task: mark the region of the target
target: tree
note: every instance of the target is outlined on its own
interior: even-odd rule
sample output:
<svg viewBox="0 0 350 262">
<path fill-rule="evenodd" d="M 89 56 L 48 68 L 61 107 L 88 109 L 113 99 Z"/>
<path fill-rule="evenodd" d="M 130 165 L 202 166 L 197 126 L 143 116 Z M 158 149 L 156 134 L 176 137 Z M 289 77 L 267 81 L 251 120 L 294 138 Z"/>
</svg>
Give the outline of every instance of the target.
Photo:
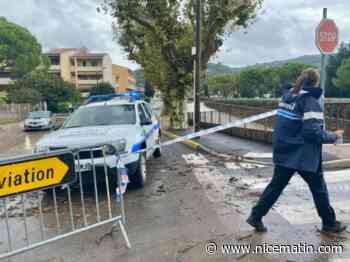
<svg viewBox="0 0 350 262">
<path fill-rule="evenodd" d="M 337 70 L 336 74 L 336 78 L 333 78 L 333 83 L 335 87 L 339 89 L 340 92 L 338 94 L 345 96 L 349 96 L 350 94 L 350 80 L 349 76 L 350 72 L 350 58 L 349 58 L 345 60 L 344 60 L 341 65 Z"/>
<path fill-rule="evenodd" d="M 239 80 L 238 75 L 220 75 L 213 77 L 209 78 L 208 84 L 209 88 L 209 94 L 211 95 L 223 97 L 227 98 L 230 97 L 238 97 L 239 95 Z"/>
<path fill-rule="evenodd" d="M 125 0 L 104 0 L 103 8 L 115 18 L 114 29 L 115 35 L 121 45 L 128 54 L 130 59 L 140 64 L 144 70 L 145 76 L 152 86 L 161 91 L 164 107 L 164 113 L 170 117 L 170 125 L 175 128 L 182 127 L 184 120 L 184 100 L 191 93 L 189 89 L 192 84 L 193 58 L 191 54 L 191 48 L 194 44 L 194 27 L 195 29 L 193 6 L 195 1 L 191 0 L 184 1 L 178 0 L 165 1 L 161 0 L 148 1 L 144 0 L 133 1 Z M 222 45 L 225 35 L 240 27 L 246 27 L 255 17 L 257 8 L 261 6 L 262 0 L 232 0 L 220 1 L 202 0 L 203 4 L 202 25 L 202 39 L 203 47 L 201 55 L 202 59 L 202 70 L 206 70 L 208 62 Z"/>
<path fill-rule="evenodd" d="M 264 79 L 264 72 L 263 68 L 259 67 L 252 67 L 241 71 L 240 76 L 239 84 L 240 90 L 240 96 L 243 97 L 247 97 L 251 98 L 258 97 L 263 97 L 263 95 L 267 93 L 267 87 L 265 86 Z"/>
<path fill-rule="evenodd" d="M 148 98 L 149 98 L 149 99 L 154 97 L 155 91 L 154 89 L 148 81 L 145 81 L 144 89 L 145 89 L 144 95 Z"/>
<path fill-rule="evenodd" d="M 115 90 L 110 83 L 106 82 L 103 82 L 91 88 L 90 92 L 90 96 L 95 95 L 99 95 L 110 94 L 115 93 Z"/>
<path fill-rule="evenodd" d="M 279 97 L 281 94 L 281 85 L 288 83 L 294 83 L 303 70 L 314 66 L 301 63 L 289 63 L 277 67 L 269 66 L 258 66 L 248 67 L 242 70 L 240 73 L 227 75 L 220 75 L 212 77 L 209 80 L 210 95 L 226 97 L 246 97 L 250 98 L 257 97 Z"/>
<path fill-rule="evenodd" d="M 41 94 L 38 90 L 32 89 L 33 88 L 19 87 L 21 88 L 14 89 L 10 89 L 10 91 L 8 93 L 8 100 L 12 102 L 13 103 L 21 104 L 22 103 L 28 103 L 34 105 L 38 104 L 41 100 L 42 99 Z"/>
<path fill-rule="evenodd" d="M 30 97 L 34 96 L 27 97 L 26 94 L 37 94 L 38 98 L 42 101 L 47 101 L 48 109 L 54 112 L 58 112 L 61 107 L 62 109 L 62 104 L 76 104 L 80 102 L 80 92 L 76 89 L 74 85 L 65 81 L 60 77 L 48 73 L 47 70 L 36 70 L 26 75 L 9 86 L 8 91 L 8 96 L 11 102 L 15 102 L 20 101 L 23 103 L 32 103 L 34 102 Z"/>
<path fill-rule="evenodd" d="M 337 53 L 329 57 L 329 61 L 326 69 L 327 73 L 326 90 L 326 96 L 329 97 L 350 97 L 350 92 L 349 92 L 341 87 L 337 87 L 335 84 L 335 80 L 337 77 L 337 73 L 338 69 L 342 66 L 343 61 L 349 58 L 350 58 L 350 45 L 345 43 L 341 43 L 340 47 Z"/>
<path fill-rule="evenodd" d="M 43 64 L 47 65 L 48 61 L 47 58 L 44 58 L 41 53 L 41 45 L 37 41 L 35 37 L 26 29 L 20 26 L 13 23 L 7 21 L 4 17 L 0 17 L 0 70 L 8 69 L 11 70 L 12 76 L 16 78 L 23 76 L 27 73 L 32 71 L 40 65 Z"/>
<path fill-rule="evenodd" d="M 136 81 L 136 86 L 144 86 L 145 84 L 144 73 L 142 69 L 138 69 L 134 71 L 133 74 Z"/>
<path fill-rule="evenodd" d="M 301 73 L 301 72 L 310 67 L 315 68 L 315 66 L 301 63 L 297 63 L 293 62 L 295 63 L 289 63 L 282 65 L 281 66 L 277 68 L 277 73 L 279 77 L 279 81 L 283 84 L 295 82 L 298 77 Z"/>
</svg>

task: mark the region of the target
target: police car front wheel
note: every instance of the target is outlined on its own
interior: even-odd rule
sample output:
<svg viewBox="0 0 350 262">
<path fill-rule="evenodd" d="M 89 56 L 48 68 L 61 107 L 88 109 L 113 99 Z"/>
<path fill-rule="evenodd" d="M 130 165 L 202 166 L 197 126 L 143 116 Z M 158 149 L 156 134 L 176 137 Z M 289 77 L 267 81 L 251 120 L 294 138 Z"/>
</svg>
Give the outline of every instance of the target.
<svg viewBox="0 0 350 262">
<path fill-rule="evenodd" d="M 160 140 L 158 137 L 157 145 L 160 147 L 158 147 L 154 150 L 153 155 L 154 158 L 158 158 L 161 157 L 162 154 L 160 144 Z"/>
<path fill-rule="evenodd" d="M 138 163 L 136 170 L 134 174 L 130 176 L 130 181 L 134 187 L 141 188 L 146 184 L 147 170 L 146 158 L 145 154 L 141 154 L 139 158 Z"/>
</svg>

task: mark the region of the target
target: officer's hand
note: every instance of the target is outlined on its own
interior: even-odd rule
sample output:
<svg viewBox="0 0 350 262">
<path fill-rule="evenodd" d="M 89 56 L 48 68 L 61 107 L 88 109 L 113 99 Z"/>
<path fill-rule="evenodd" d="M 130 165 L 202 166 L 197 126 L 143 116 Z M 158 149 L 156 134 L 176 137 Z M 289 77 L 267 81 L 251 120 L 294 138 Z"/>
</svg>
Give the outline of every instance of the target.
<svg viewBox="0 0 350 262">
<path fill-rule="evenodd" d="M 344 130 L 336 130 L 335 133 L 337 137 L 338 138 L 342 138 L 344 134 Z"/>
</svg>

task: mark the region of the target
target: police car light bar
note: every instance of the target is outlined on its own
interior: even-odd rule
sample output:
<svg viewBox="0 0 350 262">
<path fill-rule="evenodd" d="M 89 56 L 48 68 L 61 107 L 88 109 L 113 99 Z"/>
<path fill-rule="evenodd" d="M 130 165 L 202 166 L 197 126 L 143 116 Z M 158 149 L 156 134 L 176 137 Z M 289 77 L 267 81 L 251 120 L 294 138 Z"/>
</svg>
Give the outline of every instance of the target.
<svg viewBox="0 0 350 262">
<path fill-rule="evenodd" d="M 91 96 L 86 100 L 84 104 L 88 104 L 92 103 L 109 101 L 115 99 L 113 98 L 124 97 L 129 98 L 133 101 L 140 100 L 142 96 L 142 93 L 138 91 L 132 91 L 130 92 L 117 93 L 102 95 L 97 95 Z"/>
</svg>

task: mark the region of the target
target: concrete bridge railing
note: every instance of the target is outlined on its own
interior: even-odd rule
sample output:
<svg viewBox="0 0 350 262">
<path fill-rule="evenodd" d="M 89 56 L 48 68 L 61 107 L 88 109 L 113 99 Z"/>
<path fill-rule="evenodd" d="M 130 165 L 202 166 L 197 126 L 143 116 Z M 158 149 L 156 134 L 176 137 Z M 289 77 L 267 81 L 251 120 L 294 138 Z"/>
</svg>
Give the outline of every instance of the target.
<svg viewBox="0 0 350 262">
<path fill-rule="evenodd" d="M 221 100 L 207 99 L 203 101 L 207 107 L 214 109 L 212 112 L 201 112 L 201 122 L 203 128 L 210 127 L 217 125 L 222 124 L 246 117 L 269 111 L 277 108 L 279 100 L 252 100 L 251 106 L 247 105 L 250 101 L 244 100 L 242 105 L 242 100 L 237 100 L 237 102 L 233 101 Z M 344 142 L 350 142 L 350 99 L 327 99 L 325 109 L 326 122 L 328 130 L 345 129 Z M 246 126 L 242 128 L 233 128 L 225 131 L 225 133 L 236 136 L 263 142 L 271 143 L 273 130 L 273 125 L 275 121 L 275 117 L 271 117 Z M 192 114 L 188 114 L 189 124 L 191 124 L 193 118 Z"/>
</svg>

